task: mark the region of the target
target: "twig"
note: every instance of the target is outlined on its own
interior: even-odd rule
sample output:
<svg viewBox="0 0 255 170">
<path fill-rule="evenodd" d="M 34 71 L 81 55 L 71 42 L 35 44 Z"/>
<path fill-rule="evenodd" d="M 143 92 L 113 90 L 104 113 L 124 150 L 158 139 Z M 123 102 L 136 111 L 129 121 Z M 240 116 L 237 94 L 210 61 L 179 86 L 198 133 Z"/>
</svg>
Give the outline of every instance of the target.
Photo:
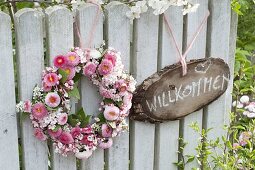
<svg viewBox="0 0 255 170">
<path fill-rule="evenodd" d="M 11 19 L 12 23 L 14 23 L 14 13 L 12 9 L 11 2 L 8 0 L 5 2 L 3 2 L 7 4 L 7 6 Z M 0 6 L 1 6 L 1 5 L 0 4 Z"/>
<path fill-rule="evenodd" d="M 32 1 L 30 0 L 31 1 L 27 0 L 20 1 L 18 0 L 15 0 L 11 1 L 11 4 L 12 3 L 16 3 L 17 2 L 21 3 L 26 2 L 33 2 L 42 3 L 53 4 L 57 4 L 54 2 L 45 1 L 33 0 Z M 10 3 L 10 2 L 9 0 L 5 1 L 7 2 L 0 3 L 0 6 Z M 59 4 L 71 4 L 69 3 L 56 3 Z"/>
</svg>

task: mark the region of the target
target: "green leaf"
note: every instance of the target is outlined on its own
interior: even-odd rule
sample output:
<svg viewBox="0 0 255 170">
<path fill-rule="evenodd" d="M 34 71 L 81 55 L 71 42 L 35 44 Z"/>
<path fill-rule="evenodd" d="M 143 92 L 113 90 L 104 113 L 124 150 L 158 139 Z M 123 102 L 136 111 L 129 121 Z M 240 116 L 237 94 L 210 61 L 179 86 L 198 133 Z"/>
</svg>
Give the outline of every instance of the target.
<svg viewBox="0 0 255 170">
<path fill-rule="evenodd" d="M 70 91 L 68 93 L 69 97 L 74 97 L 79 100 L 80 99 L 80 95 L 79 91 L 77 87 L 75 87 Z"/>
<path fill-rule="evenodd" d="M 79 111 L 75 114 L 78 116 L 82 119 L 85 119 L 86 118 L 86 114 L 83 108 L 79 109 L 81 110 L 77 110 Z"/>
<path fill-rule="evenodd" d="M 56 126 L 53 130 L 53 132 L 55 132 L 60 128 L 62 127 L 60 125 L 56 125 Z"/>
<path fill-rule="evenodd" d="M 106 104 L 111 104 L 115 102 L 111 99 L 106 98 L 102 101 Z"/>
<path fill-rule="evenodd" d="M 90 123 L 91 115 L 89 115 L 85 117 L 86 118 L 82 120 L 80 126 L 80 127 L 84 128 L 85 127 Z"/>
<path fill-rule="evenodd" d="M 73 79 L 74 83 L 78 82 L 82 76 L 82 74 L 81 73 L 77 73 L 74 77 Z"/>
<path fill-rule="evenodd" d="M 187 160 L 187 164 L 188 163 L 192 162 L 195 158 L 195 156 L 191 156 L 189 155 Z"/>
<path fill-rule="evenodd" d="M 68 117 L 68 123 L 73 127 L 74 127 L 80 122 L 78 118 L 77 120 L 74 115 L 74 114 L 70 115 Z"/>
<path fill-rule="evenodd" d="M 31 114 L 27 112 L 22 112 L 21 115 L 21 120 L 23 120 Z"/>
<path fill-rule="evenodd" d="M 63 83 L 64 84 L 67 80 L 68 79 L 68 75 L 65 70 L 61 69 L 58 69 L 58 73 L 62 76 L 61 81 L 60 79 L 61 83 Z"/>
<path fill-rule="evenodd" d="M 100 122 L 105 123 L 106 121 L 106 120 L 103 113 L 101 113 L 97 116 L 100 120 Z"/>
</svg>

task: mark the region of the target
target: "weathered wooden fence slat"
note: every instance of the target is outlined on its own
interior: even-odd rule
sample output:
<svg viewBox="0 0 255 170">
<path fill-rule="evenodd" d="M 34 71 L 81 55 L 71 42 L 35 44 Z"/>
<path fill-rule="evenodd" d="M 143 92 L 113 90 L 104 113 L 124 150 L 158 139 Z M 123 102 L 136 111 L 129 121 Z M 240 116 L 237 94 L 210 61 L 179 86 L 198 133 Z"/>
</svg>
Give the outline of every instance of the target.
<svg viewBox="0 0 255 170">
<path fill-rule="evenodd" d="M 73 37 L 73 15 L 71 11 L 63 7 L 57 6 L 53 6 L 55 7 L 51 7 L 46 10 L 46 19 L 45 17 L 46 25 L 46 31 L 47 29 L 46 37 L 48 48 L 49 63 L 52 67 L 53 63 L 53 58 L 57 55 L 61 55 L 59 54 L 65 55 L 68 50 L 72 47 L 74 42 Z M 64 157 L 54 152 L 53 147 L 52 145 L 51 150 L 52 157 L 51 167 L 55 170 L 75 170 L 76 168 L 76 161 L 75 156 Z M 73 101 L 72 105 L 72 109 L 71 107 L 73 114 L 75 111 L 75 104 Z"/>
<path fill-rule="evenodd" d="M 44 67 L 44 63 L 43 34 L 43 13 L 36 10 L 30 9 L 22 9 L 15 14 L 16 41 L 17 55 L 18 74 L 19 92 L 20 100 L 24 100 L 31 99 L 32 95 L 31 93 L 33 89 L 36 84 L 41 82 L 41 74 Z M 21 118 L 22 120 L 21 126 L 23 165 L 26 169 L 30 170 L 34 169 L 47 170 L 48 168 L 48 151 L 46 142 L 42 142 L 37 139 L 33 136 L 33 129 L 29 118 L 27 116 L 25 119 Z"/>
<path fill-rule="evenodd" d="M 199 134 L 194 132 L 194 131 L 190 126 L 193 122 L 197 122 L 198 125 L 201 130 L 203 126 L 203 109 L 200 109 L 200 110 L 193 113 L 187 116 L 183 119 L 183 125 L 182 129 L 183 137 L 184 141 L 188 141 L 188 143 L 185 147 L 183 151 L 184 156 L 185 155 L 196 155 L 196 151 L 194 146 L 197 146 L 199 139 Z M 198 29 L 208 12 L 208 0 L 195 0 L 194 3 L 198 3 L 200 4 L 199 9 L 195 12 L 197 13 L 192 13 L 187 15 L 187 19 L 185 25 L 185 46 L 187 46 L 192 40 L 194 35 Z M 206 39 L 207 25 L 205 22 L 205 25 L 204 25 L 195 42 L 187 56 L 187 60 L 202 58 L 208 57 L 206 55 Z M 186 165 L 184 168 L 188 170 L 193 168 L 194 167 L 199 167 L 199 166 L 196 162 L 192 162 L 192 163 Z"/>
<path fill-rule="evenodd" d="M 139 84 L 146 78 L 157 71 L 158 39 L 158 31 L 159 17 L 154 15 L 150 10 L 145 13 L 141 15 L 141 17 L 135 24 L 133 36 L 134 37 L 133 46 L 133 61 L 131 62 L 133 66 L 133 71 L 136 79 Z M 152 170 L 154 165 L 154 147 L 155 129 L 155 125 L 147 123 L 133 121 L 131 127 L 131 169 L 134 170 L 144 169 L 148 170 Z"/>
<path fill-rule="evenodd" d="M 76 34 L 80 31 L 80 39 L 84 49 L 89 47 L 87 46 L 95 47 L 99 47 L 103 40 L 103 17 L 102 10 L 95 5 L 91 4 L 86 4 L 79 7 L 78 9 L 76 18 L 78 23 L 78 29 L 74 30 Z M 95 115 L 99 113 L 98 106 L 101 102 L 101 98 L 98 92 L 96 87 L 86 78 L 82 76 L 81 83 L 81 105 L 85 110 L 86 113 Z M 88 160 L 82 161 L 81 166 L 81 170 L 85 170 L 104 169 L 104 151 L 101 149 L 97 149 L 93 154 Z M 89 45 L 89 38 L 92 33 L 93 35 L 92 41 Z M 93 29 L 93 24 L 95 26 Z"/>
<path fill-rule="evenodd" d="M 128 6 L 123 4 L 119 2 L 112 2 L 106 6 L 106 20 L 105 24 L 106 28 L 105 33 L 105 37 L 108 47 L 113 47 L 117 50 L 121 52 L 122 57 L 122 61 L 126 69 L 129 73 L 130 61 L 130 20 L 125 16 L 127 11 L 129 10 Z M 119 137 L 115 138 L 113 142 L 113 146 L 107 150 L 106 155 L 106 169 L 113 170 L 129 170 L 129 133 L 124 133 Z"/>
<path fill-rule="evenodd" d="M 146 78 L 167 65 L 173 64 L 179 61 L 179 56 L 174 44 L 173 39 L 169 34 L 162 16 L 155 16 L 150 10 L 140 16 L 142 17 L 131 22 L 126 16 L 129 6 L 119 2 L 111 2 L 103 10 L 96 5 L 89 3 L 82 4 L 74 12 L 63 6 L 49 7 L 43 12 L 33 9 L 22 9 L 15 14 L 15 38 L 16 58 L 13 62 L 11 24 L 10 17 L 0 11 L 0 70 L 3 72 L 0 77 L 0 169 L 15 170 L 22 168 L 22 170 L 46 170 L 50 169 L 55 170 L 130 170 L 173 170 L 178 169 L 173 163 L 181 159 L 177 152 L 179 145 L 179 137 L 183 138 L 188 143 L 183 151 L 183 155 L 196 154 L 195 148 L 197 144 L 199 136 L 189 127 L 191 123 L 197 122 L 200 128 L 213 128 L 208 138 L 213 139 L 224 134 L 223 125 L 229 121 L 228 116 L 230 108 L 232 85 L 230 81 L 228 91 L 217 100 L 205 108 L 191 114 L 180 120 L 166 122 L 159 124 L 153 124 L 134 121 L 129 121 L 130 131 L 115 138 L 113 146 L 108 150 L 97 149 L 89 159 L 80 161 L 73 156 L 63 157 L 53 152 L 52 143 L 42 142 L 35 138 L 31 123 L 28 117 L 21 118 L 18 124 L 15 109 L 15 81 L 13 65 L 17 63 L 18 101 L 32 98 L 32 90 L 37 83 L 41 84 L 41 74 L 45 64 L 52 65 L 53 57 L 59 54 L 65 54 L 71 47 L 78 46 L 82 48 L 99 47 L 105 39 L 106 47 L 113 47 L 122 53 L 122 60 L 127 71 L 132 73 L 139 84 Z M 171 7 L 164 13 L 170 23 L 179 48 L 184 50 L 204 18 L 208 9 L 211 13 L 206 24 L 200 33 L 187 57 L 187 60 L 208 57 L 220 57 L 230 64 L 231 74 L 233 74 L 234 50 L 234 44 L 236 32 L 236 18 L 231 19 L 230 0 L 193 0 L 194 3 L 200 3 L 197 12 L 183 16 L 181 7 Z M 99 113 L 98 107 L 102 99 L 99 94 L 98 90 L 87 78 L 83 77 L 80 82 L 79 86 L 81 94 L 81 99 L 78 103 L 72 102 L 72 113 L 82 106 L 87 114 L 95 115 Z M 22 160 L 19 160 L 18 144 L 21 140 Z M 194 163 L 186 165 L 185 170 L 200 166 Z M 17 133 L 21 128 L 20 141 Z M 45 51 L 47 55 L 44 59 Z"/>
<path fill-rule="evenodd" d="M 0 12 L 0 22 L 1 20 L 0 29 L 0 68 L 1 72 L 0 81 L 0 104 L 1 102 L 0 109 L 0 153 L 1 151 L 0 158 L 0 165 L 1 169 L 5 169 L 14 170 L 19 169 L 19 156 L 18 147 L 17 120 L 16 113 L 14 105 L 15 105 L 15 90 L 14 73 L 14 69 L 12 51 L 11 23 L 10 17 L 4 13 Z"/>
<path fill-rule="evenodd" d="M 222 0 L 218 0 L 214 1 L 209 1 L 209 8 L 211 12 L 211 15 L 209 19 L 209 28 L 207 43 L 207 47 L 208 57 L 218 57 L 224 59 L 228 64 L 232 59 L 229 58 L 229 47 L 230 25 L 231 14 L 230 7 L 230 0 L 220 1 Z M 213 128 L 208 138 L 214 139 L 219 136 L 223 136 L 226 132 L 223 130 L 223 126 L 229 121 L 228 117 L 231 110 L 230 104 L 228 100 L 232 99 L 231 98 L 231 92 L 229 87 L 226 92 L 216 101 L 210 104 L 207 108 L 207 115 L 206 124 L 207 128 Z"/>
<path fill-rule="evenodd" d="M 178 156 L 177 152 L 178 148 L 179 130 L 179 120 L 167 122 L 157 125 L 156 130 L 156 143 L 155 164 L 154 166 L 156 170 L 161 170 L 178 169 L 172 162 L 178 162 Z M 161 25 L 160 24 L 161 29 L 159 33 L 160 35 L 158 66 L 158 70 L 168 65 L 178 62 L 179 54 L 173 43 L 173 37 L 169 36 L 168 30 L 162 16 L 160 19 Z M 175 37 L 177 42 L 180 49 L 182 49 L 183 22 L 181 7 L 177 8 L 172 7 L 165 12 L 165 17 L 171 22 L 171 26 Z"/>
</svg>

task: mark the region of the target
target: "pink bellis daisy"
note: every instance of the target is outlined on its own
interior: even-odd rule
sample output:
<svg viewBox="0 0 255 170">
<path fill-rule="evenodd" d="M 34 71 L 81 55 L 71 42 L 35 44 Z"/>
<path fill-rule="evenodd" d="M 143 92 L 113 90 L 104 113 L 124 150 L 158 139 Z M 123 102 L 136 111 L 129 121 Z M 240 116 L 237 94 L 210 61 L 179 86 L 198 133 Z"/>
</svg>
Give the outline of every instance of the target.
<svg viewBox="0 0 255 170">
<path fill-rule="evenodd" d="M 112 138 L 108 138 L 108 139 L 103 140 L 105 141 L 100 142 L 98 146 L 103 149 L 107 149 L 111 147 L 113 143 L 113 142 Z"/>
<path fill-rule="evenodd" d="M 112 131 L 113 131 L 111 127 L 110 126 L 106 124 L 102 124 L 102 136 L 105 137 L 111 137 L 112 135 Z"/>
<path fill-rule="evenodd" d="M 48 133 L 50 136 L 50 137 L 54 139 L 60 136 L 62 132 L 62 129 L 60 128 L 55 131 L 50 129 L 48 129 Z"/>
<path fill-rule="evenodd" d="M 58 68 L 62 68 L 66 66 L 68 61 L 66 57 L 62 55 L 58 55 L 60 56 L 56 56 L 53 60 L 54 66 Z"/>
<path fill-rule="evenodd" d="M 34 117 L 35 118 L 39 120 L 40 119 L 44 118 L 48 113 L 46 109 L 44 104 L 42 103 L 36 103 L 32 108 L 32 114 Z"/>
<path fill-rule="evenodd" d="M 70 144 L 74 142 L 74 140 L 71 134 L 67 132 L 63 132 L 58 138 L 61 143 L 66 144 Z"/>
<path fill-rule="evenodd" d="M 113 65 L 111 61 L 106 59 L 102 60 L 101 64 L 99 66 L 98 70 L 100 75 L 107 75 L 112 72 L 113 68 Z"/>
<path fill-rule="evenodd" d="M 73 66 L 77 66 L 78 65 L 80 61 L 80 57 L 74 52 L 69 52 L 66 56 L 68 63 L 68 65 Z"/>
<path fill-rule="evenodd" d="M 38 128 L 35 128 L 34 131 L 34 136 L 38 139 L 42 141 L 44 141 L 48 138 L 47 137 L 43 132 L 42 129 Z"/>
<path fill-rule="evenodd" d="M 104 59 L 106 59 L 112 62 L 112 63 L 114 67 L 116 62 L 116 58 L 115 54 L 111 53 L 107 52 L 109 53 L 107 53 L 104 55 Z"/>
<path fill-rule="evenodd" d="M 96 64 L 92 62 L 88 62 L 83 68 L 83 74 L 88 77 L 89 77 L 95 73 L 97 65 Z"/>
<path fill-rule="evenodd" d="M 51 92 L 52 93 L 48 93 L 45 98 L 45 102 L 47 106 L 48 104 L 48 106 L 53 108 L 57 107 L 60 103 L 61 99 L 60 101 L 60 97 L 57 93 Z"/>
<path fill-rule="evenodd" d="M 68 115 L 66 113 L 63 113 L 59 116 L 58 120 L 58 124 L 62 125 L 66 124 L 68 119 Z"/>
<path fill-rule="evenodd" d="M 49 73 L 45 75 L 43 81 L 44 82 L 46 86 L 53 86 L 57 85 L 58 81 L 59 81 L 58 76 L 56 73 Z"/>
</svg>

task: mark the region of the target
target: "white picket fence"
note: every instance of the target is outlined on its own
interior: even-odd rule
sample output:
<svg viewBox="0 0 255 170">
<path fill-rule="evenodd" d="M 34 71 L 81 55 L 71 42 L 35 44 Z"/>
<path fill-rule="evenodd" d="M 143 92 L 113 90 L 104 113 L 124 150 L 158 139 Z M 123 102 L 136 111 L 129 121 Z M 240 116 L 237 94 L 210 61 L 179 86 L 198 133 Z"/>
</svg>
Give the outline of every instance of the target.
<svg viewBox="0 0 255 170">
<path fill-rule="evenodd" d="M 40 82 L 42 69 L 48 61 L 44 59 L 44 43 L 47 44 L 47 54 L 50 58 L 50 62 L 55 55 L 67 52 L 69 48 L 77 45 L 76 30 L 73 23 L 77 19 L 82 41 L 86 43 L 98 8 L 91 4 L 86 4 L 79 7 L 75 13 L 63 7 L 57 6 L 46 9 L 44 13 L 34 9 L 22 9 L 15 14 L 16 48 L 16 57 L 13 61 L 11 25 L 10 17 L 2 12 L 0 12 L 0 108 L 0 170 L 17 170 L 21 168 L 25 170 L 47 170 L 49 165 L 54 170 L 104 170 L 174 170 L 178 168 L 172 163 L 178 161 L 178 139 L 181 135 L 188 143 L 184 150 L 184 154 L 194 154 L 198 137 L 188 125 L 197 121 L 200 127 L 209 128 L 214 128 L 209 137 L 213 139 L 224 133 L 223 125 L 228 122 L 228 114 L 230 110 L 231 94 L 231 83 L 226 93 L 213 103 L 201 110 L 191 114 L 183 119 L 159 124 L 154 124 L 129 121 L 131 131 L 115 139 L 113 147 L 107 150 L 98 149 L 89 160 L 77 162 L 75 157 L 61 157 L 48 149 L 47 144 L 37 140 L 33 136 L 33 132 L 29 118 L 17 119 L 20 115 L 15 112 L 15 87 L 14 60 L 16 64 L 19 96 L 18 100 L 30 99 L 32 90 L 35 84 Z M 125 66 L 135 77 L 139 83 L 152 74 L 167 65 L 178 62 L 178 55 L 171 38 L 167 33 L 162 16 L 154 16 L 150 10 L 130 25 L 130 21 L 126 16 L 128 6 L 118 2 L 112 2 L 105 8 L 105 14 L 101 11 L 93 40 L 93 46 L 99 46 L 105 38 L 108 45 L 113 47 L 122 52 Z M 225 60 L 230 66 L 232 72 L 234 57 L 236 26 L 236 17 L 231 17 L 230 0 L 193 0 L 201 4 L 198 11 L 183 17 L 181 7 L 172 7 L 165 13 L 171 24 L 179 46 L 184 48 L 189 41 L 209 9 L 211 13 L 207 25 L 203 29 L 187 57 L 187 60 L 208 57 L 219 57 Z M 96 112 L 100 99 L 96 89 L 85 78 L 81 80 L 81 100 L 80 105 L 84 107 L 87 113 Z M 18 138 L 22 145 L 21 154 L 23 160 L 19 160 Z M 184 168 L 188 170 L 197 165 L 193 163 Z"/>
</svg>

